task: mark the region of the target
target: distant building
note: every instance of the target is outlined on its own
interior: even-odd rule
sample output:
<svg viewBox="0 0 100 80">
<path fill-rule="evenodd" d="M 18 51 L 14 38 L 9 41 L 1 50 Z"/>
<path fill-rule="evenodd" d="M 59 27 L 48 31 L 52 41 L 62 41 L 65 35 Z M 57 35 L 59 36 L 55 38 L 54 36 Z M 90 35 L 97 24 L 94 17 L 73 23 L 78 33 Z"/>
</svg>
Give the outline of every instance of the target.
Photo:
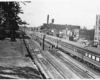
<svg viewBox="0 0 100 80">
<path fill-rule="evenodd" d="M 96 23 L 95 30 L 94 41 L 96 41 L 100 42 L 100 15 L 96 15 Z"/>
<path fill-rule="evenodd" d="M 64 30 L 67 28 L 71 30 L 74 29 L 80 29 L 80 26 L 74 25 L 67 25 L 55 24 L 43 24 L 43 27 L 47 29 L 55 29 L 59 31 Z"/>
<path fill-rule="evenodd" d="M 65 39 L 70 39 L 70 36 L 72 38 L 72 37 L 77 39 L 80 39 L 81 38 L 83 39 L 83 38 L 88 40 L 94 40 L 94 29 L 88 30 L 87 29 L 80 29 L 80 26 L 77 26 L 77 25 L 61 25 L 61 24 L 43 24 L 42 29 L 43 29 L 43 32 L 46 32 L 46 33 L 51 34 L 52 33 L 53 36 L 58 36 L 58 37 L 61 37 Z M 45 31 L 44 31 L 45 30 Z"/>
<path fill-rule="evenodd" d="M 77 41 L 79 38 L 79 33 L 80 29 L 74 29 L 73 34 L 74 32 L 73 36 Z"/>
<path fill-rule="evenodd" d="M 77 25 L 61 25 L 61 24 L 43 24 L 42 29 L 50 30 L 54 32 L 54 36 L 56 36 L 59 35 L 60 33 L 63 33 L 64 37 L 66 37 L 68 32 L 70 32 L 70 35 L 74 29 L 80 29 L 80 26 L 77 26 Z M 64 33 L 63 32 L 64 32 Z"/>
<path fill-rule="evenodd" d="M 83 39 L 90 40 L 94 40 L 94 29 L 89 30 L 81 29 L 79 31 L 79 39 Z"/>
</svg>

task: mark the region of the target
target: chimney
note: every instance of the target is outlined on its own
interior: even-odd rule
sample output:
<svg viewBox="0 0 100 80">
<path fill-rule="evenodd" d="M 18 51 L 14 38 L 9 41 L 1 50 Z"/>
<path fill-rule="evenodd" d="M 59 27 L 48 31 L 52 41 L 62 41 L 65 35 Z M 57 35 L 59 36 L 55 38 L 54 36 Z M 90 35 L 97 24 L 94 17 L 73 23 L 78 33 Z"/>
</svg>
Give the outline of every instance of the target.
<svg viewBox="0 0 100 80">
<path fill-rule="evenodd" d="M 47 24 L 49 24 L 49 15 L 47 15 Z"/>
<path fill-rule="evenodd" d="M 51 21 L 52 25 L 54 23 L 54 19 L 52 19 Z"/>
</svg>

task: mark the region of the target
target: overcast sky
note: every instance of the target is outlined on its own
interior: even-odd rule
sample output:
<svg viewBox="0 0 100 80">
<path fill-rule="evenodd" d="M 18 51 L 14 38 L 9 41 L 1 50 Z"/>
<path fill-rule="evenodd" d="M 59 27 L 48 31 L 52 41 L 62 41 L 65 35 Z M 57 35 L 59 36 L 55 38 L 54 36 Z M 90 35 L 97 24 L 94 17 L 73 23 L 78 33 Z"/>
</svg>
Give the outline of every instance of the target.
<svg viewBox="0 0 100 80">
<path fill-rule="evenodd" d="M 49 13 L 49 21 L 50 23 L 52 18 L 54 19 L 54 23 L 57 24 L 65 24 L 78 25 L 82 27 L 85 26 L 89 29 L 93 28 L 94 24 L 95 26 L 96 20 L 96 15 L 99 14 L 100 14 L 100 0 L 32 0 L 31 3 L 26 4 L 28 5 L 24 5 L 21 3 L 22 8 L 24 12 L 24 14 L 22 15 L 20 15 L 22 19 L 27 21 L 30 25 L 32 27 L 36 27 L 42 25 L 42 24 L 47 22 L 46 19 L 47 21 L 47 16 Z"/>
</svg>

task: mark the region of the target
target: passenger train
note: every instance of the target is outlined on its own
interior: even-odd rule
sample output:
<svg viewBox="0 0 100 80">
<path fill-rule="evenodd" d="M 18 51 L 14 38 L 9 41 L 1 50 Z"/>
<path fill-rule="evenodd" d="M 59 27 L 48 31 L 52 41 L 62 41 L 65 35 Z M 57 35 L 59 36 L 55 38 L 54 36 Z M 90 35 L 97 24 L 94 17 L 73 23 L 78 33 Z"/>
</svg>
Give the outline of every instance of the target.
<svg viewBox="0 0 100 80">
<path fill-rule="evenodd" d="M 45 41 L 46 41 L 55 46 L 56 47 L 57 47 L 68 53 L 72 56 L 76 57 L 85 62 L 92 66 L 92 67 L 100 70 L 100 50 L 95 48 L 90 47 L 86 47 L 85 45 L 71 41 L 67 40 L 52 36 L 48 35 L 45 34 Z M 40 38 L 43 39 L 44 34 L 43 33 L 35 32 L 34 34 Z"/>
</svg>

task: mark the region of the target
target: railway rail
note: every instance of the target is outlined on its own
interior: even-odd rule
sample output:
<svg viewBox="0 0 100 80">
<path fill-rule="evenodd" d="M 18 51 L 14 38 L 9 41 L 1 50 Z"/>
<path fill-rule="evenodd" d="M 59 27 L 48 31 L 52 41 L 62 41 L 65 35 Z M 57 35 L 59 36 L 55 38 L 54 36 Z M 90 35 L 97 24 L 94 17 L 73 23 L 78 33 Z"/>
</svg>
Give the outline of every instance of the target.
<svg viewBox="0 0 100 80">
<path fill-rule="evenodd" d="M 68 67 L 72 70 L 79 76 L 82 78 L 89 79 L 96 79 L 93 77 L 85 71 L 80 68 L 71 62 L 67 59 L 62 56 L 62 55 L 58 53 L 54 50 L 49 50 L 51 49 L 47 50 L 54 56 L 62 62 Z M 40 44 L 42 41 L 42 40 L 38 40 Z M 45 45 L 45 47 L 49 47 L 46 45 Z M 49 62 L 51 61 L 49 60 L 48 60 Z M 43 55 L 45 56 L 44 53 Z M 44 43 L 46 44 L 48 43 Z M 52 62 L 51 63 L 52 65 Z"/>
<path fill-rule="evenodd" d="M 58 71 L 60 75 L 61 74 L 62 77 L 65 79 L 68 79 L 68 78 L 73 79 L 74 76 L 73 77 L 71 75 L 69 75 L 69 73 L 67 72 L 67 70 L 62 69 L 62 67 L 60 67 L 58 68 L 58 64 L 55 64 L 54 61 L 51 61 L 51 59 L 49 57 L 51 56 L 48 57 L 46 55 L 44 55 L 45 52 L 41 51 L 41 53 L 42 55 L 47 61 L 45 61 L 42 58 L 41 61 L 43 61 L 42 63 L 44 64 L 45 66 L 47 66 L 48 62 L 56 69 L 56 72 L 54 71 L 56 73 L 56 76 L 57 76 L 57 73 L 56 72 Z M 39 47 L 39 44 L 38 44 L 38 48 L 42 49 Z M 54 73 L 52 75 L 54 75 L 55 76 Z M 51 68 L 50 70 L 52 70 Z M 78 76 L 77 78 L 79 78 Z M 32 41 L 33 42 L 33 41 Z M 47 53 L 47 52 L 46 52 Z M 47 63 L 47 64 L 46 63 Z M 50 67 L 50 66 L 49 66 Z"/>
<path fill-rule="evenodd" d="M 43 68 L 44 66 L 45 70 L 46 72 L 47 70 L 47 73 L 50 73 L 50 78 L 53 79 L 64 79 L 62 75 L 55 69 L 57 68 L 55 68 L 42 56 L 40 52 L 35 52 L 35 56 L 39 62 L 39 64 L 40 62 Z M 49 71 L 50 72 L 48 72 L 48 71 Z"/>
<path fill-rule="evenodd" d="M 51 54 L 61 61 L 63 63 L 68 67 L 76 74 L 82 78 L 89 79 L 94 79 L 94 77 L 93 77 L 89 74 L 87 73 L 77 66 L 69 61 L 70 60 L 65 59 L 62 55 L 58 54 L 57 52 L 52 50 L 48 50 L 50 53 Z M 42 59 L 40 60 L 44 62 L 42 63 L 46 66 L 45 62 L 46 63 L 48 64 L 48 62 L 54 67 L 56 68 L 58 66 L 54 63 L 52 62 L 54 61 L 50 60 L 51 59 L 47 56 L 42 52 L 41 51 L 42 56 L 46 58 L 45 59 L 48 61 L 44 61 L 43 57 Z M 62 69 L 58 68 L 57 69 L 58 73 L 59 71 L 61 75 L 63 75 L 64 78 L 71 78 L 69 77 L 71 76 L 68 77 L 68 74 L 66 77 L 66 74 L 62 72 L 60 72 Z M 39 41 L 41 43 L 43 41 L 38 39 L 37 41 Z M 46 48 L 47 47 L 49 46 L 47 46 L 48 44 L 48 43 L 45 43 Z M 38 44 L 38 48 L 41 48 L 39 46 Z M 31 35 L 31 37 L 32 37 L 32 36 Z M 35 39 L 36 39 L 36 38 L 35 37 Z M 55 65 L 56 65 L 56 66 L 55 67 Z M 64 74 L 65 74 L 65 75 L 64 76 Z M 47 45 L 46 45 L 46 44 L 47 44 Z"/>
<path fill-rule="evenodd" d="M 42 54 L 45 54 L 45 52 L 41 52 L 42 56 L 56 69 L 59 73 L 60 74 L 62 75 L 64 79 L 69 79 L 67 78 L 74 79 L 74 78 L 79 79 L 81 77 L 77 76 L 76 75 L 76 74 L 69 72 L 69 74 L 67 70 L 69 69 L 64 68 L 63 70 L 62 66 L 58 67 L 59 65 L 58 66 L 59 62 L 60 61 L 55 61 L 57 62 L 53 61 L 56 59 L 54 59 L 51 61 L 50 57 L 49 59 L 50 55 L 47 59 L 47 56 Z M 44 62 L 41 62 L 46 65 L 44 66 L 48 66 L 46 64 L 47 62 L 42 59 L 43 60 L 39 60 Z M 39 49 L 41 50 L 41 47 L 39 47 L 39 44 L 38 45 L 36 41 L 35 43 L 37 44 Z M 34 42 L 35 41 L 31 40 L 32 42 L 31 41 L 31 45 L 33 41 Z M 56 75 L 58 74 L 56 73 L 55 71 Z M 46 53 L 47 53 L 47 52 L 46 51 Z M 49 65 L 49 67 L 50 67 L 50 66 Z M 53 73 L 53 75 L 54 75 L 54 74 Z M 74 75 L 73 76 L 73 74 L 74 74 Z"/>
<path fill-rule="evenodd" d="M 44 69 L 49 76 L 49 78 L 54 79 L 65 79 L 65 77 L 61 74 L 59 73 L 59 69 L 58 71 L 50 62 L 49 63 L 47 59 L 43 57 L 39 51 L 35 51 L 34 54 L 34 59 L 39 62 L 42 66 L 43 68 L 44 66 Z M 34 41 L 31 40 L 31 46 L 33 44 L 34 45 L 33 48 L 36 49 L 37 49 L 37 47 Z M 32 46 L 31 47 L 32 49 Z M 66 78 L 67 80 L 67 77 Z"/>
<path fill-rule="evenodd" d="M 57 50 L 57 53 L 63 56 L 64 58 L 69 59 L 70 59 L 71 62 L 75 64 L 77 64 L 77 66 L 81 68 L 83 70 L 85 71 L 83 72 L 86 72 L 96 79 L 100 79 L 100 73 L 99 73 L 96 71 L 92 69 L 85 64 L 81 63 L 72 57 L 68 55 L 61 51 Z"/>
<path fill-rule="evenodd" d="M 96 79 L 90 75 L 80 68 L 71 62 L 67 59 L 62 56 L 62 55 L 55 51 L 51 50 L 49 50 L 49 52 L 62 62 L 68 67 L 72 70 L 79 76 L 85 79 L 92 79 L 90 78 L 94 79 Z"/>
<path fill-rule="evenodd" d="M 94 70 L 91 70 L 89 71 L 86 68 L 85 70 L 82 70 L 80 67 L 79 69 L 81 69 L 82 71 L 81 72 L 79 71 L 79 73 L 77 73 L 78 71 L 75 70 L 72 71 L 76 72 L 76 74 L 78 74 L 80 76 L 84 78 L 89 78 L 89 77 L 86 77 L 88 73 L 88 76 L 89 76 L 94 79 L 94 78 L 97 78 L 97 79 L 100 78 L 98 75 L 100 74 L 94 71 Z M 60 58 L 59 59 L 61 58 L 64 59 L 64 60 L 61 60 L 63 63 L 66 63 L 66 62 L 64 62 L 65 59 L 64 57 L 61 57 L 61 54 L 58 53 L 57 54 L 54 54 L 54 51 L 52 55 L 60 55 Z M 86 76 L 83 75 L 82 73 L 87 73 L 85 74 Z M 42 40 L 39 40 L 39 41 L 41 44 Z M 69 68 L 74 69 L 74 68 L 72 68 L 69 66 Z M 47 45 L 44 46 L 47 48 Z M 67 62 L 69 61 L 66 59 Z M 68 55 L 66 55 L 67 57 Z M 48 44 L 48 43 L 47 43 Z M 52 51 L 52 50 L 51 50 Z M 71 63 L 71 62 L 70 63 Z M 82 63 L 81 64 L 82 64 Z M 77 67 L 78 68 L 78 67 Z M 87 68 L 87 67 L 86 67 Z M 81 73 L 81 74 L 80 73 Z M 93 73 L 93 74 L 92 73 Z"/>
<path fill-rule="evenodd" d="M 99 77 L 97 77 L 96 75 L 95 76 L 93 74 L 91 75 L 91 74 L 88 74 L 88 71 L 85 70 L 85 71 L 80 68 L 76 70 L 76 68 L 72 68 L 69 66 L 69 68 L 74 69 L 73 71 L 80 76 L 84 78 L 93 78 L 94 79 L 94 78 L 99 78 Z M 66 62 L 64 62 L 65 59 L 68 62 L 67 59 L 64 58 L 65 58 L 60 56 L 60 58 L 59 59 L 62 58 L 63 60 L 61 60 L 63 63 L 66 63 Z M 41 44 L 42 40 L 36 40 L 39 41 Z M 52 55 L 55 55 L 54 52 L 52 52 L 53 54 Z M 48 47 L 45 45 L 45 47 Z M 83 73 L 86 73 L 86 74 L 83 74 Z M 74 64 L 73 66 L 75 66 Z M 79 70 L 78 72 L 77 70 Z M 94 77 L 92 77 L 93 75 Z M 58 53 L 57 54 L 58 55 Z M 50 51 L 50 50 L 49 50 Z M 52 50 L 51 50 L 52 51 Z M 60 54 L 61 55 L 61 54 Z M 66 55 L 67 56 L 67 55 Z M 71 63 L 71 62 L 70 62 Z M 68 63 L 67 63 L 68 64 Z M 71 64 L 72 65 L 72 64 Z M 78 68 L 78 67 L 77 67 Z M 81 70 L 81 71 L 80 71 Z M 93 71 L 92 71 L 93 72 Z M 91 73 L 91 72 L 90 72 Z"/>
</svg>

